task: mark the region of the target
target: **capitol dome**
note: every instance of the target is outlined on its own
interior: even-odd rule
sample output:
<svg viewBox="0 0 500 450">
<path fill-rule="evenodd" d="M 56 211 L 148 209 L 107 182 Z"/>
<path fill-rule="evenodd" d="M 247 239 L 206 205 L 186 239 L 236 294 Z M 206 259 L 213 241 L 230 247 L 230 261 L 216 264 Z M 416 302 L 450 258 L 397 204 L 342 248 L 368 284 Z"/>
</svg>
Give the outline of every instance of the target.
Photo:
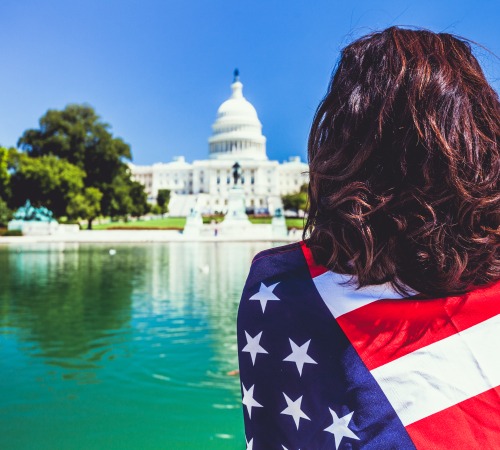
<svg viewBox="0 0 500 450">
<path fill-rule="evenodd" d="M 266 147 L 266 138 L 262 134 L 262 125 L 258 118 L 257 113 L 253 105 L 244 98 L 242 91 L 243 85 L 239 80 L 239 73 L 237 68 L 234 73 L 234 80 L 231 85 L 232 93 L 229 99 L 222 103 L 217 112 L 217 116 L 216 120 L 212 126 L 213 133 L 209 140 L 209 155 L 210 159 L 267 160 Z"/>
</svg>

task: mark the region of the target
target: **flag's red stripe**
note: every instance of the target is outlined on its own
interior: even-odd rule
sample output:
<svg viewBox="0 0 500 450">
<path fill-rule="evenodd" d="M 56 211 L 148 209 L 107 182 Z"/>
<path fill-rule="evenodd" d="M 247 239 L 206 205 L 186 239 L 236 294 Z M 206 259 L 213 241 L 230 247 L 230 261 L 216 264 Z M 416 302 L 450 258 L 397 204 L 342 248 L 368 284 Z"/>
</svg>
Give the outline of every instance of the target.
<svg viewBox="0 0 500 450">
<path fill-rule="evenodd" d="M 310 250 L 306 245 L 304 241 L 301 241 L 300 244 L 310 272 L 311 277 L 313 278 L 323 274 L 327 272 L 328 270 L 325 266 L 317 265 Z"/>
<path fill-rule="evenodd" d="M 396 300 L 379 300 L 338 317 L 338 322 L 366 365 L 370 370 L 473 326 L 500 313 L 500 282 L 490 286 L 476 290 L 462 296 L 428 300 L 419 300 L 415 298 Z"/>
<path fill-rule="evenodd" d="M 417 449 L 500 449 L 500 423 L 499 419 L 500 399 L 500 387 L 497 387 L 423 419 L 407 426 L 406 428 Z"/>
</svg>

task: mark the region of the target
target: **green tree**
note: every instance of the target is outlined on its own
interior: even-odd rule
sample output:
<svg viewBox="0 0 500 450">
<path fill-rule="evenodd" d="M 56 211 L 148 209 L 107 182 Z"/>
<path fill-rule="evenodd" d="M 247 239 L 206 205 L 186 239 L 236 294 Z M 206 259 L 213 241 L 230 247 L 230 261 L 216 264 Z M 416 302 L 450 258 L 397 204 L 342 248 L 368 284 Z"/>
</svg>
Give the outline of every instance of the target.
<svg viewBox="0 0 500 450">
<path fill-rule="evenodd" d="M 92 221 L 99 216 L 101 211 L 101 201 L 103 194 L 96 188 L 89 187 L 84 190 L 84 191 L 70 198 L 67 208 L 67 214 L 69 218 L 77 220 L 82 219 L 87 220 L 88 223 L 87 228 L 92 229 Z"/>
<path fill-rule="evenodd" d="M 8 207 L 7 203 L 2 199 L 0 197 L 0 226 L 5 227 L 6 227 L 9 221 L 11 220 L 12 216 L 12 212 Z"/>
<path fill-rule="evenodd" d="M 292 194 L 282 196 L 283 205 L 286 210 L 289 209 L 297 211 L 300 210 L 306 210 L 308 202 L 308 193 L 307 195 L 308 188 L 308 184 L 303 184 L 301 187 L 299 192 Z"/>
<path fill-rule="evenodd" d="M 94 185 L 111 181 L 116 175 L 121 175 L 127 166 L 122 160 L 131 158 L 130 146 L 121 139 L 113 137 L 109 130 L 109 125 L 101 121 L 99 117 L 89 105 L 70 104 L 63 110 L 50 110 L 39 120 L 40 128 L 26 130 L 17 145 L 31 156 L 36 157 L 51 154 L 67 160 L 84 170 L 87 175 L 86 180 L 88 185 Z"/>
<path fill-rule="evenodd" d="M 10 171 L 9 173 L 10 150 L 4 147 L 0 147 L 0 199 L 7 201 L 10 197 Z"/>
<path fill-rule="evenodd" d="M 70 199 L 83 191 L 85 172 L 76 166 L 64 160 L 52 155 L 32 158 L 25 154 L 21 154 L 17 159 L 10 183 L 12 192 L 11 207 L 16 208 L 24 204 L 27 198 L 35 205 L 42 205 L 50 209 L 56 217 L 67 215 L 67 209 Z"/>
<path fill-rule="evenodd" d="M 18 143 L 19 147 L 33 157 L 52 155 L 65 160 L 77 166 L 85 172 L 84 182 L 86 187 L 96 188 L 102 193 L 101 210 L 104 215 L 121 216 L 135 213 L 136 209 L 130 195 L 136 196 L 136 188 L 130 177 L 130 171 L 126 163 L 131 157 L 130 146 L 120 138 L 113 137 L 110 131 L 110 126 L 101 120 L 92 107 L 85 105 L 72 104 L 67 106 L 64 110 L 49 110 L 39 121 L 40 129 L 31 129 L 24 132 Z"/>
<path fill-rule="evenodd" d="M 144 215 L 148 213 L 151 209 L 151 207 L 147 201 L 147 195 L 142 184 L 135 181 L 130 181 L 130 196 L 133 203 L 133 207 L 131 211 L 131 215 L 135 217 L 139 217 Z"/>
<path fill-rule="evenodd" d="M 158 190 L 157 200 L 157 204 L 160 208 L 162 214 L 166 213 L 168 210 L 168 206 L 170 199 L 170 190 L 166 189 L 162 189 Z"/>
<path fill-rule="evenodd" d="M 130 194 L 130 186 L 127 179 L 121 177 L 117 177 L 112 184 L 107 184 L 102 186 L 103 198 L 101 204 L 103 213 L 115 218 L 119 217 L 126 218 L 130 213 L 134 207 Z"/>
</svg>

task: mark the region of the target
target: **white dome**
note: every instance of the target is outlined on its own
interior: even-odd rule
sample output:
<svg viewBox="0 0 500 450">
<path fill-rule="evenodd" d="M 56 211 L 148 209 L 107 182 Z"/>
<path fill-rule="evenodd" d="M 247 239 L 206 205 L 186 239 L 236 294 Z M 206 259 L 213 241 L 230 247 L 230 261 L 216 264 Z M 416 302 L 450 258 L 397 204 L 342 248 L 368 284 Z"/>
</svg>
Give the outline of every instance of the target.
<svg viewBox="0 0 500 450">
<path fill-rule="evenodd" d="M 217 118 L 212 127 L 213 133 L 209 140 L 209 153 L 211 159 L 229 159 L 233 160 L 242 159 L 254 159 L 263 160 L 267 159 L 265 145 L 266 139 L 262 134 L 262 125 L 259 120 L 255 109 L 252 104 L 245 99 L 242 92 L 243 85 L 239 80 L 237 69 L 234 81 L 231 86 L 232 94 L 230 98 L 221 104 L 217 112 Z"/>
<path fill-rule="evenodd" d="M 222 118 L 226 116 L 239 117 L 250 119 L 255 119 L 258 121 L 257 113 L 253 105 L 244 98 L 242 92 L 243 85 L 240 81 L 236 81 L 231 85 L 232 93 L 230 98 L 221 104 L 217 112 L 218 119 Z"/>
</svg>

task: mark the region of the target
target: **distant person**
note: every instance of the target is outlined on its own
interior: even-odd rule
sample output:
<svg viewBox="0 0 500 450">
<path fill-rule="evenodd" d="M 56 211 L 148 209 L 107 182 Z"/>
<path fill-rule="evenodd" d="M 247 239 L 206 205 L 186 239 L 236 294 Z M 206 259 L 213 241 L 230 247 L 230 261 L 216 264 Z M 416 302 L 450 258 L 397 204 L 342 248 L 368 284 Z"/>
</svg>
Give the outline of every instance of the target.
<svg viewBox="0 0 500 450">
<path fill-rule="evenodd" d="M 218 236 L 218 221 L 214 219 L 212 219 L 211 221 L 212 229 L 213 227 L 214 237 L 216 237 Z"/>
<path fill-rule="evenodd" d="M 308 146 L 310 173 L 309 210 L 303 242 L 265 251 L 255 256 L 241 300 L 238 317 L 238 348 L 247 447 L 254 450 L 387 449 L 500 449 L 500 119 L 500 101 L 484 75 L 467 41 L 449 34 L 393 27 L 358 39 L 344 49 L 324 100 L 320 103 L 311 129 Z"/>
</svg>

